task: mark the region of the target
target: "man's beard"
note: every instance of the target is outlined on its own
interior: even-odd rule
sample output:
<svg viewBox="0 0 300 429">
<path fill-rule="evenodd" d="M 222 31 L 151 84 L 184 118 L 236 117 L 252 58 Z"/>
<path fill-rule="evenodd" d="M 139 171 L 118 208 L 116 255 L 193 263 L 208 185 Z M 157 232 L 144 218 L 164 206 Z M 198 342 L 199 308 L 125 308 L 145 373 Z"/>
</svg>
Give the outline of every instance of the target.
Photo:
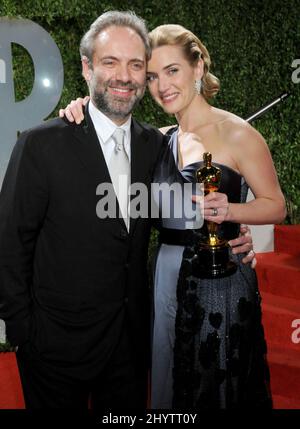
<svg viewBox="0 0 300 429">
<path fill-rule="evenodd" d="M 90 82 L 90 87 L 91 97 L 96 107 L 112 120 L 124 120 L 128 117 L 135 107 L 143 97 L 145 90 L 145 85 L 140 85 L 129 82 L 125 83 L 117 80 L 112 80 L 100 82 L 96 80 L 95 75 Z M 113 95 L 108 92 L 108 87 L 118 87 L 126 89 L 126 88 L 131 89 L 137 92 L 127 100 L 116 95 Z"/>
</svg>

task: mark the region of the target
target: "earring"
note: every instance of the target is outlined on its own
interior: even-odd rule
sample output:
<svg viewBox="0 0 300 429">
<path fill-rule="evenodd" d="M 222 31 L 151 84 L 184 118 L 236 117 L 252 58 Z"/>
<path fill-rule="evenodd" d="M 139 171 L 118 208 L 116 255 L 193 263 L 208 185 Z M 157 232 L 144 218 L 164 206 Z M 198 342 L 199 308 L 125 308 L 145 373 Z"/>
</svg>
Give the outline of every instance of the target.
<svg viewBox="0 0 300 429">
<path fill-rule="evenodd" d="M 194 85 L 196 93 L 199 95 L 201 94 L 202 81 L 201 79 L 197 79 L 197 81 L 196 79 Z"/>
</svg>

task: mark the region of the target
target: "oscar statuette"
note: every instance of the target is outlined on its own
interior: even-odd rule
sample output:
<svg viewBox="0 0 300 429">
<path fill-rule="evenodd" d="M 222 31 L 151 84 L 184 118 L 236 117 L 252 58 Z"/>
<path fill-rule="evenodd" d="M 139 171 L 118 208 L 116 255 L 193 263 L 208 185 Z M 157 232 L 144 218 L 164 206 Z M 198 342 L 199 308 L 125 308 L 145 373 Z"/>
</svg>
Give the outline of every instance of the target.
<svg viewBox="0 0 300 429">
<path fill-rule="evenodd" d="M 195 268 L 199 277 L 202 278 L 216 278 L 225 277 L 234 273 L 237 268 L 236 264 L 229 259 L 229 251 L 230 247 L 226 239 L 218 237 L 218 224 L 211 221 L 205 221 L 204 228 L 206 231 L 206 238 L 199 242 L 197 246 L 197 263 Z M 212 164 L 212 154 L 206 151 L 203 156 L 204 165 L 196 171 L 196 179 L 198 183 L 203 183 L 204 187 L 204 194 L 206 195 L 211 192 L 215 192 L 219 189 L 221 181 L 221 169 L 213 165 Z"/>
</svg>

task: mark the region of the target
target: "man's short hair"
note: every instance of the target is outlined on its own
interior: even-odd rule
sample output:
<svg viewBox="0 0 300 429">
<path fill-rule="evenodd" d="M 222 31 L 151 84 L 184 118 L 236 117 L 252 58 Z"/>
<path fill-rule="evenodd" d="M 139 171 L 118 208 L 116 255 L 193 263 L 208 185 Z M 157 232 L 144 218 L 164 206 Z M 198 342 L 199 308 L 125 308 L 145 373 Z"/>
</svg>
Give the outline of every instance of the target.
<svg viewBox="0 0 300 429">
<path fill-rule="evenodd" d="M 107 28 L 112 26 L 127 27 L 135 31 L 141 38 L 144 44 L 146 53 L 146 59 L 149 60 L 151 56 L 151 50 L 148 35 L 147 27 L 144 20 L 136 15 L 133 11 L 109 11 L 99 16 L 91 25 L 90 28 L 83 37 L 80 44 L 80 52 L 81 58 L 85 57 L 88 59 L 89 65 L 92 69 L 93 57 L 95 49 L 94 44 L 95 40 L 100 33 Z"/>
</svg>

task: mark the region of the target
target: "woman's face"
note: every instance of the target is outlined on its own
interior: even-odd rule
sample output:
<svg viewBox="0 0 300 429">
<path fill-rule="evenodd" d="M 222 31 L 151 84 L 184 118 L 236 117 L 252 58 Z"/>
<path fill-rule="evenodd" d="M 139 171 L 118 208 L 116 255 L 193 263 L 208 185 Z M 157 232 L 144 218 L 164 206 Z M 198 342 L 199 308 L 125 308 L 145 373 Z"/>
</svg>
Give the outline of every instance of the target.
<svg viewBox="0 0 300 429">
<path fill-rule="evenodd" d="M 148 63 L 147 72 L 147 77 L 148 87 L 153 98 L 168 114 L 175 114 L 179 113 L 188 107 L 192 101 L 197 95 L 194 86 L 195 80 L 202 77 L 202 61 L 195 67 L 191 66 L 184 56 L 182 50 L 179 46 L 167 45 L 153 49 L 151 59 Z"/>
</svg>

